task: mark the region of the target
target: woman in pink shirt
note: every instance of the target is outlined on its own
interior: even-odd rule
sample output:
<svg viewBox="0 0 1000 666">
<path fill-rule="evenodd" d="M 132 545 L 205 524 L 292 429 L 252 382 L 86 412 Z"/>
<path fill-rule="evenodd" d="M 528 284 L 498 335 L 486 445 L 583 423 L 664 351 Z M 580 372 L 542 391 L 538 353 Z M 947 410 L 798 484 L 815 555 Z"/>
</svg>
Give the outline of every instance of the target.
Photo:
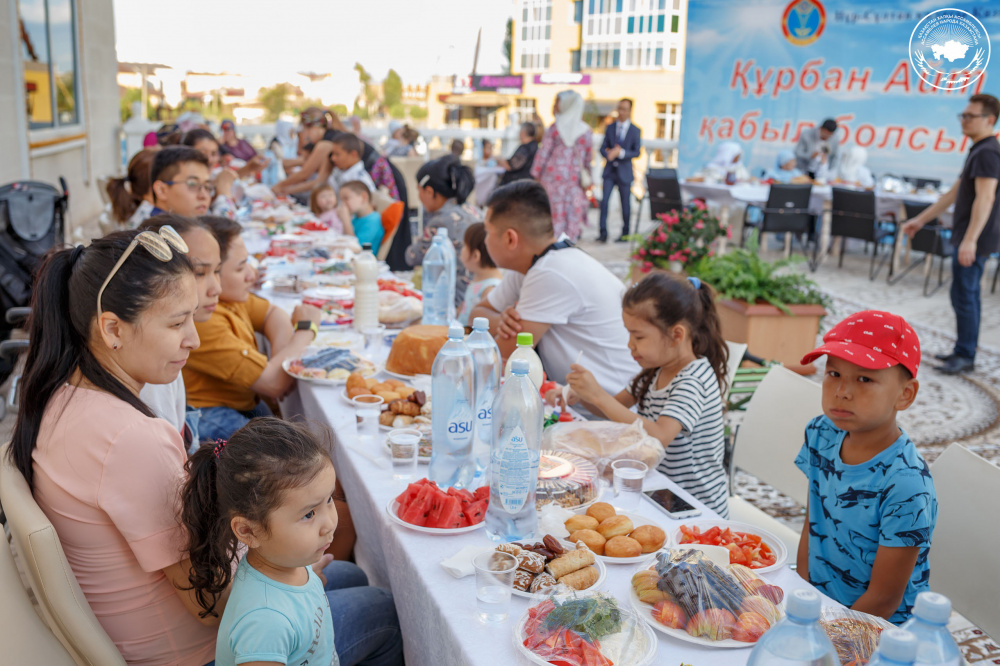
<svg viewBox="0 0 1000 666">
<path fill-rule="evenodd" d="M 85 247 L 56 251 L 45 261 L 36 281 L 20 407 L 12 441 L 12 460 L 32 487 L 35 499 L 56 528 L 68 560 L 92 609 L 128 663 L 145 665 L 176 664 L 200 666 L 213 660 L 217 618 L 199 618 L 200 608 L 188 582 L 189 564 L 184 530 L 179 523 L 179 493 L 186 457 L 179 431 L 157 418 L 137 396 L 145 384 L 166 384 L 173 381 L 199 342 L 193 319 L 198 303 L 196 282 L 183 240 L 166 230 L 116 232 Z"/>
</svg>

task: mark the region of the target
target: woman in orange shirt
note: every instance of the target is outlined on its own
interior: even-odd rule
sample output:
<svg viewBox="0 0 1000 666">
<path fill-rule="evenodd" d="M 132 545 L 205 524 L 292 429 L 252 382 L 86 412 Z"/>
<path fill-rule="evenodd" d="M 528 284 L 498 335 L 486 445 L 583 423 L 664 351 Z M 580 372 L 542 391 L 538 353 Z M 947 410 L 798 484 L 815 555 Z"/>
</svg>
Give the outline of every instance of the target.
<svg viewBox="0 0 1000 666">
<path fill-rule="evenodd" d="M 184 529 L 179 523 L 179 493 L 186 457 L 179 431 L 155 416 L 138 396 L 145 383 L 164 384 L 173 381 L 199 342 L 193 320 L 200 301 L 183 239 L 166 229 L 157 232 L 122 231 L 94 241 L 91 245 L 51 253 L 39 272 L 33 297 L 21 401 L 12 440 L 11 459 L 32 488 L 34 497 L 57 531 L 65 553 L 88 602 L 128 663 L 201 665 L 213 660 L 217 618 L 199 618 L 200 608 L 187 580 L 190 570 Z"/>
</svg>

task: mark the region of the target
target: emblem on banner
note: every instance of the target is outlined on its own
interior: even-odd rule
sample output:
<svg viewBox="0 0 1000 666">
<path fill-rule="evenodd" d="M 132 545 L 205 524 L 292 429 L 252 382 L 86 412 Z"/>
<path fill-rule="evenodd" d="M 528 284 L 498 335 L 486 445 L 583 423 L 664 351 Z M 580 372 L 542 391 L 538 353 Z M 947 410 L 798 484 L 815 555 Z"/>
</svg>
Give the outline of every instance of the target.
<svg viewBox="0 0 1000 666">
<path fill-rule="evenodd" d="M 970 13 L 958 9 L 948 8 L 929 13 L 918 22 L 911 34 L 909 46 L 909 56 L 911 65 L 920 78 L 929 86 L 947 91 L 963 89 L 973 84 L 985 73 L 990 57 L 990 39 L 982 23 Z"/>
<path fill-rule="evenodd" d="M 782 18 L 782 28 L 785 38 L 794 45 L 805 46 L 815 42 L 821 35 L 825 27 L 826 17 L 824 6 L 817 0 L 794 0 L 787 5 Z"/>
</svg>

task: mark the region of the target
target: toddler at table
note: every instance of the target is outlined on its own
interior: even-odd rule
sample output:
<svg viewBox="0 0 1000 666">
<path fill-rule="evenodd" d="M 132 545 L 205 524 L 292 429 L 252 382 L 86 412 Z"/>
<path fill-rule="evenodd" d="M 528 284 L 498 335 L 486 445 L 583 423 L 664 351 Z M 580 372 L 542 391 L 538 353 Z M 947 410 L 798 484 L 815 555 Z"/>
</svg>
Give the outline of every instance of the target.
<svg viewBox="0 0 1000 666">
<path fill-rule="evenodd" d="M 190 541 L 191 569 L 189 579 L 204 617 L 221 615 L 214 660 L 217 666 L 241 664 L 345 664 L 369 663 L 402 664 L 402 641 L 391 593 L 368 585 L 364 571 L 349 562 L 331 562 L 323 555 L 332 542 L 339 520 L 334 498 L 337 478 L 329 453 L 307 427 L 272 418 L 258 418 L 234 433 L 230 440 L 204 444 L 189 460 L 181 517 Z"/>
<path fill-rule="evenodd" d="M 802 358 L 803 365 L 827 355 L 822 395 L 823 413 L 806 427 L 805 441 L 795 461 L 810 482 L 807 512 L 797 555 L 798 572 L 830 597 L 856 610 L 879 616 L 898 624 L 908 619 L 918 592 L 929 590 L 929 550 L 938 507 L 930 469 L 907 434 L 897 424 L 897 412 L 912 405 L 918 390 L 917 374 L 921 357 L 918 336 L 904 319 L 888 312 L 864 311 L 847 317 L 824 336 L 824 344 Z"/>
<path fill-rule="evenodd" d="M 464 326 L 469 326 L 469 317 L 472 307 L 481 302 L 502 280 L 502 273 L 490 256 L 485 242 L 486 238 L 485 225 L 481 222 L 475 222 L 466 229 L 459 257 L 462 265 L 470 275 L 471 280 L 466 290 L 465 297 L 456 319 Z"/>
<path fill-rule="evenodd" d="M 345 229 L 345 225 L 338 210 L 339 204 L 337 194 L 333 187 L 328 184 L 323 184 L 312 191 L 310 198 L 310 208 L 313 214 L 317 217 L 319 222 L 328 226 L 331 231 L 340 234 L 350 234 L 354 231 L 349 228 Z M 350 228 L 350 223 L 346 226 Z"/>
<path fill-rule="evenodd" d="M 722 393 L 727 375 L 728 348 L 722 336 L 711 287 L 696 278 L 681 278 L 665 273 L 653 273 L 629 289 L 623 297 L 622 317 L 629 334 L 629 349 L 642 370 L 626 389 L 613 396 L 602 389 L 592 373 L 576 363 L 565 377 L 571 389 L 567 398 L 569 405 L 582 401 L 591 413 L 622 424 L 641 419 L 646 432 L 661 442 L 667 454 L 658 469 L 722 517 L 728 518 L 727 476 L 723 466 L 724 434 Z M 561 400 L 558 390 L 545 396 L 551 404 Z M 630 410 L 637 405 L 637 413 Z"/>
<path fill-rule="evenodd" d="M 370 243 L 372 252 L 377 255 L 383 238 L 384 232 L 380 214 L 374 210 L 371 197 L 371 191 L 362 181 L 349 181 L 342 184 L 340 191 L 342 203 L 352 217 L 349 225 L 361 244 Z"/>
</svg>

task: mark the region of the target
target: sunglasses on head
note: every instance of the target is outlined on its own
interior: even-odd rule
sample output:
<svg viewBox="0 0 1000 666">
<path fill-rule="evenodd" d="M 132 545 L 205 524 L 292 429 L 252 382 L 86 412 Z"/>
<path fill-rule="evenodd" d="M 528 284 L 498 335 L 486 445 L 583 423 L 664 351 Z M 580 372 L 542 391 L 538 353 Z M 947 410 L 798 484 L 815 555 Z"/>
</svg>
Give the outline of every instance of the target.
<svg viewBox="0 0 1000 666">
<path fill-rule="evenodd" d="M 164 225 L 158 232 L 144 231 L 138 234 L 131 242 L 112 269 L 100 288 L 97 299 L 97 307 L 99 316 L 103 313 L 102 306 L 102 300 L 103 294 L 108 285 L 117 272 L 137 246 L 141 245 L 158 260 L 165 263 L 172 259 L 174 251 L 183 254 L 188 254 L 189 248 L 185 242 L 172 226 Z"/>
</svg>

